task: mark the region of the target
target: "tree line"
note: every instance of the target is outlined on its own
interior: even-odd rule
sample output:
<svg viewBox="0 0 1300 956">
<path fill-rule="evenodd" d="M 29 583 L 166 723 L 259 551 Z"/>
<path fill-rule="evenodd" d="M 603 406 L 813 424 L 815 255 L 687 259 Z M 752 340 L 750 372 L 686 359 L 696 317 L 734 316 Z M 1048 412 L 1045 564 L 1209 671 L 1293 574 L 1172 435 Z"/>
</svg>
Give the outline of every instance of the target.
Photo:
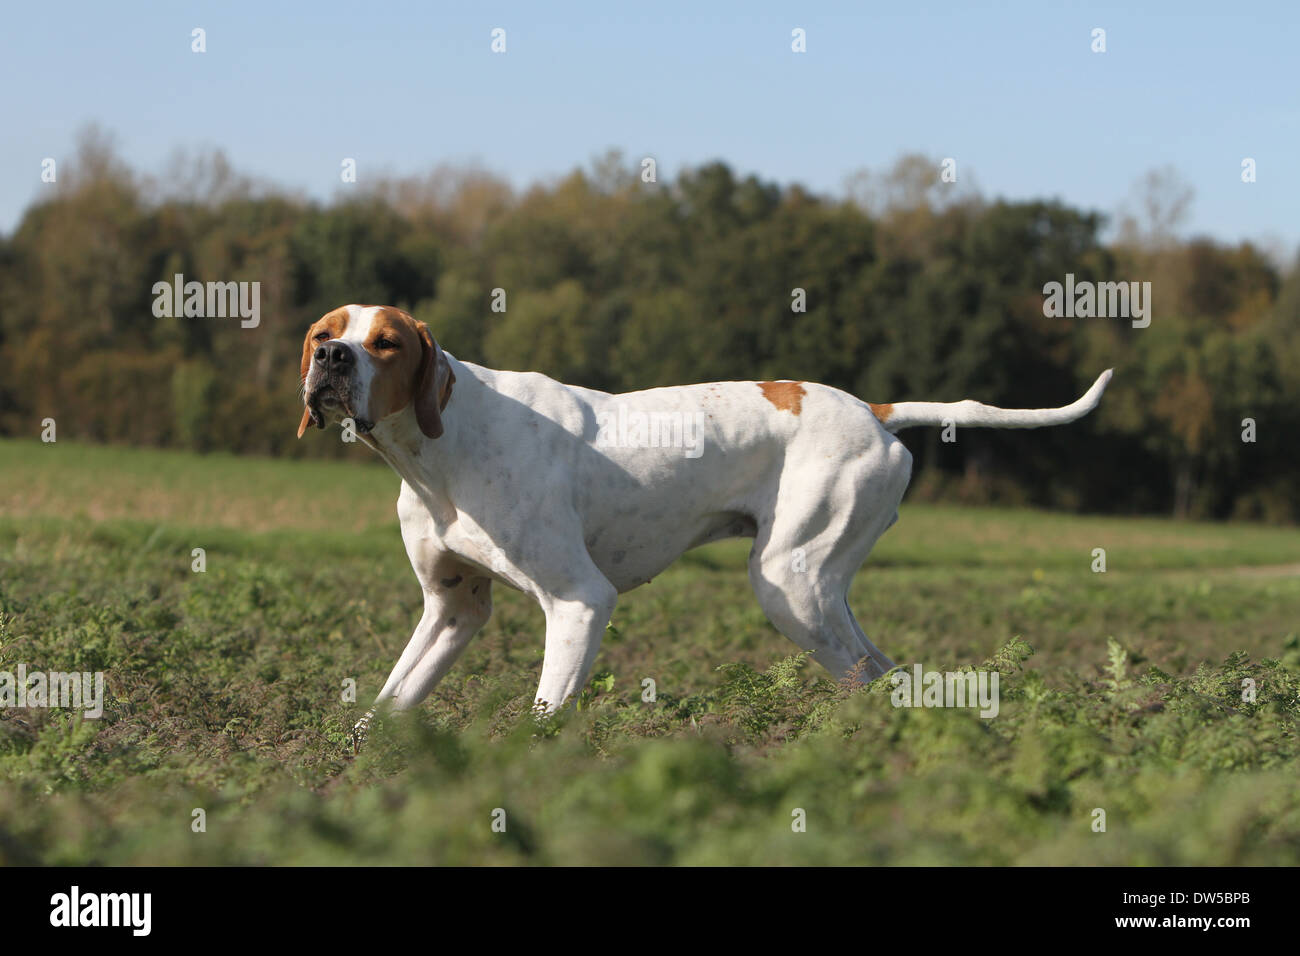
<svg viewBox="0 0 1300 956">
<path fill-rule="evenodd" d="M 308 323 L 348 302 L 396 305 L 427 322 L 442 345 L 460 359 L 500 368 L 537 370 L 574 384 L 615 391 L 708 380 L 784 378 L 825 382 L 872 402 L 975 399 L 1004 406 L 1041 407 L 1071 402 L 1107 366 L 1117 372 L 1098 412 L 1073 426 L 1034 433 L 968 432 L 947 443 L 937 428 L 902 434 L 916 458 L 913 497 L 1290 522 L 1300 518 L 1300 484 L 1292 444 L 1300 423 L 1300 268 L 1256 247 L 1174 235 L 1189 194 L 1170 173 L 1153 175 L 1145 185 L 1143 212 L 1108 231 L 1106 216 L 1055 201 L 994 201 L 940 181 L 938 163 L 910 155 L 884 174 L 859 177 L 842 199 L 821 196 L 709 163 L 660 182 L 643 182 L 641 165 L 611 154 L 554 182 L 520 190 L 477 168 L 438 168 L 426 176 L 358 183 L 324 204 L 242 176 L 218 153 L 178 158 L 161 178 L 128 169 L 105 137 L 93 131 L 0 248 L 0 435 L 35 437 L 48 417 L 65 439 L 289 456 L 366 456 L 332 431 L 297 442 L 299 354 Z M 158 317 L 154 288 L 179 274 L 187 280 L 259 283 L 260 320 L 249 328 L 236 318 Z M 1044 312 L 1046 284 L 1150 282 L 1150 323 Z"/>
</svg>

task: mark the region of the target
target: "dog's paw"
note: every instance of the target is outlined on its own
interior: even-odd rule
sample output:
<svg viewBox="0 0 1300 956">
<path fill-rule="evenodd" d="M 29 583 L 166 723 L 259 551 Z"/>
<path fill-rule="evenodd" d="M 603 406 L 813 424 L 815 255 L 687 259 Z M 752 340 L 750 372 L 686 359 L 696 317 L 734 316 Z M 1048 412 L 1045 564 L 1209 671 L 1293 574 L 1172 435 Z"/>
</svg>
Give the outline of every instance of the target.
<svg viewBox="0 0 1300 956">
<path fill-rule="evenodd" d="M 352 729 L 351 736 L 352 751 L 354 755 L 358 753 L 361 746 L 366 740 L 370 723 L 376 712 L 372 709 L 366 712 L 354 725 Z"/>
</svg>

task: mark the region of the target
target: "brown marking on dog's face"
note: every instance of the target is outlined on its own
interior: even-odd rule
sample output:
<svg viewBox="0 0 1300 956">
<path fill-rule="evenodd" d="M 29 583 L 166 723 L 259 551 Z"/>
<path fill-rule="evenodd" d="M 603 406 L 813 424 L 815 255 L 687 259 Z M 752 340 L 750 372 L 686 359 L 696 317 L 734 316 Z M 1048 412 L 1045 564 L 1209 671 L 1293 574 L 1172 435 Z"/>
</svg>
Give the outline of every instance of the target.
<svg viewBox="0 0 1300 956">
<path fill-rule="evenodd" d="M 374 361 L 374 373 L 370 383 L 369 412 L 371 420 L 376 422 L 410 405 L 415 396 L 428 347 L 420 330 L 422 326 L 408 314 L 395 308 L 381 307 L 371 324 L 368 335 L 362 344 Z"/>
<path fill-rule="evenodd" d="M 873 413 L 881 423 L 887 422 L 893 412 L 894 407 L 892 403 L 880 404 L 868 403 L 869 407 Z"/>
<path fill-rule="evenodd" d="M 779 410 L 789 411 L 796 416 L 800 415 L 802 399 L 806 392 L 802 382 L 788 381 L 760 382 L 756 383 L 762 391 L 765 398 Z"/>
</svg>

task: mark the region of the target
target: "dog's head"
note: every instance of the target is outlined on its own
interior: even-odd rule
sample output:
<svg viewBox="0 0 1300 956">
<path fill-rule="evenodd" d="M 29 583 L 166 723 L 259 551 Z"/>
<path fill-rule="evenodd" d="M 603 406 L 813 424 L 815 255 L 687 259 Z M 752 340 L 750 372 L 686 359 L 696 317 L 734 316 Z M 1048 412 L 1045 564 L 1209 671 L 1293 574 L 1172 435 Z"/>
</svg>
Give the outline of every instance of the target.
<svg viewBox="0 0 1300 956">
<path fill-rule="evenodd" d="M 391 307 L 347 305 L 330 312 L 309 327 L 304 341 L 300 371 L 305 409 L 298 431 L 299 438 L 313 422 L 323 429 L 327 420 L 353 419 L 357 431 L 367 435 L 380 420 L 412 406 L 420 430 L 429 438 L 438 438 L 443 432 L 441 413 L 448 401 L 455 378 L 447 358 L 424 323 L 418 322 L 405 312 Z"/>
</svg>

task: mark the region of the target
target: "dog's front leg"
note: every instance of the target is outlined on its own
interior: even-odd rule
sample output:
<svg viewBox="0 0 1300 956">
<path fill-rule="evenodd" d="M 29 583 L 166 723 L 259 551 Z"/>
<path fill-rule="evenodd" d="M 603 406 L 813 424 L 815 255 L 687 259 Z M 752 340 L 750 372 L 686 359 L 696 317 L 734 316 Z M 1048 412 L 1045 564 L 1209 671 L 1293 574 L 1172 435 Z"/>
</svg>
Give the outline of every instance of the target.
<svg viewBox="0 0 1300 956">
<path fill-rule="evenodd" d="M 546 618 L 545 654 L 535 707 L 541 714 L 551 714 L 583 689 L 617 600 L 617 590 L 601 575 L 570 590 L 566 597 L 546 597 L 542 603 Z"/>
<path fill-rule="evenodd" d="M 491 611 L 490 582 L 487 578 L 458 578 L 456 585 L 425 593 L 424 612 L 412 636 L 369 711 L 354 726 L 352 735 L 354 750 L 363 742 L 369 725 L 377 710 L 391 703 L 393 711 L 405 710 L 423 701 L 455 662 L 479 628 L 489 619 Z"/>
</svg>

